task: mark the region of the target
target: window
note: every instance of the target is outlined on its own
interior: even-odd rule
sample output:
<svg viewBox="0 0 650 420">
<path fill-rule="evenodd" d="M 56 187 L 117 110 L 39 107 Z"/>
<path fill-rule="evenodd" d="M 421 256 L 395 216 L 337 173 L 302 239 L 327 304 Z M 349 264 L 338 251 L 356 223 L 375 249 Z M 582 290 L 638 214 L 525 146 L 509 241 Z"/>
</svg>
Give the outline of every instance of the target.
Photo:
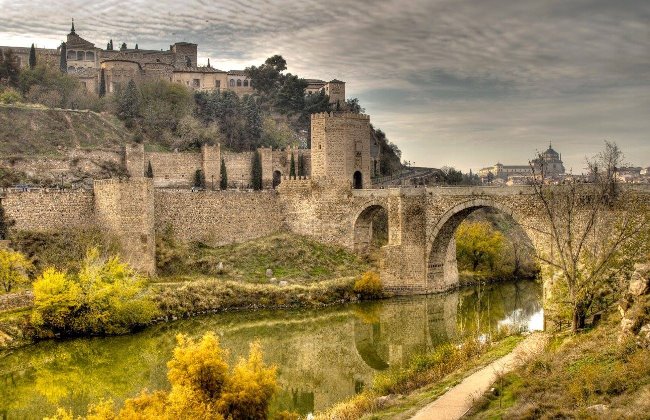
<svg viewBox="0 0 650 420">
<path fill-rule="evenodd" d="M 237 79 L 237 86 L 240 87 L 242 86 L 242 81 L 239 79 Z"/>
<path fill-rule="evenodd" d="M 244 87 L 248 87 L 249 83 L 248 84 L 248 80 L 244 80 L 243 85 Z"/>
<path fill-rule="evenodd" d="M 95 57 L 94 52 L 89 51 L 87 52 L 85 57 L 87 61 L 94 61 L 95 59 Z"/>
<path fill-rule="evenodd" d="M 234 79 L 230 79 L 230 86 L 233 87 L 235 86 L 235 81 Z"/>
<path fill-rule="evenodd" d="M 76 57 L 76 51 L 72 50 L 68 50 L 67 53 L 67 59 L 70 60 L 74 60 Z"/>
<path fill-rule="evenodd" d="M 85 81 L 82 81 L 80 82 L 83 87 L 86 88 L 87 88 L 87 85 Z"/>
<path fill-rule="evenodd" d="M 76 59 L 80 61 L 84 60 L 84 58 L 85 56 L 83 51 L 78 51 L 76 57 Z"/>
<path fill-rule="evenodd" d="M 220 80 L 215 80 L 215 86 L 216 88 L 220 88 Z"/>
<path fill-rule="evenodd" d="M 193 87 L 198 88 L 200 87 L 200 79 L 193 79 L 192 84 Z"/>
</svg>

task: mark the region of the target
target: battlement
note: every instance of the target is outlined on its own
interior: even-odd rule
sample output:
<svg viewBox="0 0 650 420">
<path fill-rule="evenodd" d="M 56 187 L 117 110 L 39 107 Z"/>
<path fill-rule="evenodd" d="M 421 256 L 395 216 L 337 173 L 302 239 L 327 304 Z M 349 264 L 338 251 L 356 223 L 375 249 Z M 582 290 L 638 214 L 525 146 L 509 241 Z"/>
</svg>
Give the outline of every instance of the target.
<svg viewBox="0 0 650 420">
<path fill-rule="evenodd" d="M 311 115 L 312 120 L 316 119 L 339 118 L 347 119 L 366 120 L 370 119 L 370 115 L 348 112 L 332 111 L 332 112 L 315 113 Z"/>
</svg>

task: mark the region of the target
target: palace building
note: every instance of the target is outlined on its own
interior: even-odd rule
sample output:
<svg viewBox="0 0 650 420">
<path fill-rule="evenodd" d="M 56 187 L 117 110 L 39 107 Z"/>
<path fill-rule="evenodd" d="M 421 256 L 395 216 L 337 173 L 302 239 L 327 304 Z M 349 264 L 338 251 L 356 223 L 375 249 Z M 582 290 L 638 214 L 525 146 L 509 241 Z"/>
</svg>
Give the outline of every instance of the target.
<svg viewBox="0 0 650 420">
<path fill-rule="evenodd" d="M 548 149 L 537 158 L 531 161 L 531 164 L 525 165 L 505 165 L 498 163 L 492 166 L 480 169 L 479 176 L 484 181 L 490 179 L 501 180 L 506 181 L 512 178 L 524 178 L 533 176 L 533 168 L 537 176 L 543 172 L 545 178 L 549 178 L 554 179 L 558 178 L 566 172 L 560 154 L 553 149 L 550 143 Z"/>
</svg>

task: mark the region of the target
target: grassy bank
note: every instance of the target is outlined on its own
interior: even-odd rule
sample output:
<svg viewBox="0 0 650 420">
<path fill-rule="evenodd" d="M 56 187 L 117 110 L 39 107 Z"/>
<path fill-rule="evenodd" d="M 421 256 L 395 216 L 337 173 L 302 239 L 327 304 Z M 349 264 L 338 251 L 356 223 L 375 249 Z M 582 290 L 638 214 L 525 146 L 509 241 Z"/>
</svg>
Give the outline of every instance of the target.
<svg viewBox="0 0 650 420">
<path fill-rule="evenodd" d="M 200 243 L 183 244 L 173 240 L 172 232 L 161 232 L 157 245 L 158 270 L 161 281 L 176 281 L 179 277 L 185 281 L 190 275 L 209 276 L 223 280 L 230 280 L 257 283 L 270 282 L 266 274 L 267 269 L 271 269 L 273 278 L 294 283 L 306 284 L 325 280 L 359 275 L 370 268 L 367 263 L 354 254 L 341 247 L 323 244 L 309 238 L 291 233 L 281 233 L 242 243 L 215 247 Z"/>
<path fill-rule="evenodd" d="M 496 392 L 479 400 L 470 416 L 477 419 L 511 418 L 647 418 L 650 408 L 650 350 L 640 348 L 631 340 L 619 344 L 617 340 L 620 318 L 614 314 L 593 330 L 578 335 L 558 334 L 550 341 L 544 353 L 525 365 L 504 376 L 495 386 Z"/>
<path fill-rule="evenodd" d="M 392 367 L 387 371 L 377 375 L 371 387 L 349 400 L 336 405 L 326 412 L 317 414 L 317 419 L 337 418 L 342 420 L 363 418 L 378 419 L 406 419 L 413 415 L 417 410 L 442 394 L 450 387 L 456 384 L 471 373 L 510 352 L 523 338 L 522 336 L 510 336 L 493 343 L 482 344 L 473 339 L 468 339 L 460 345 L 449 344 L 441 346 L 431 353 L 416 356 L 404 367 Z"/>
</svg>

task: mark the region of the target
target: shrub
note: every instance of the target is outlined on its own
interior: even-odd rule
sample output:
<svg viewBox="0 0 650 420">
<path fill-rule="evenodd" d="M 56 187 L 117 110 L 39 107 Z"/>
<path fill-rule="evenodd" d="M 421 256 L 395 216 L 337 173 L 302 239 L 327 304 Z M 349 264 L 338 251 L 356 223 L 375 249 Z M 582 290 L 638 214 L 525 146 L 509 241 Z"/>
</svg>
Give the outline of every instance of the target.
<svg viewBox="0 0 650 420">
<path fill-rule="evenodd" d="M 0 103 L 7 104 L 11 104 L 15 103 L 23 101 L 22 100 L 22 96 L 19 92 L 14 89 L 10 88 L 8 88 L 1 92 L 0 93 Z"/>
<path fill-rule="evenodd" d="M 5 292 L 10 292 L 14 286 L 21 284 L 25 284 L 29 282 L 29 278 L 28 273 L 33 267 L 31 263 L 22 253 L 7 249 L 0 249 L 0 284 L 4 289 Z"/>
<path fill-rule="evenodd" d="M 40 334 L 84 335 L 91 334 L 119 334 L 129 332 L 135 327 L 148 324 L 157 314 L 156 304 L 143 293 L 143 281 L 127 264 L 123 263 L 115 256 L 106 260 L 100 258 L 98 250 L 92 249 L 88 253 L 78 273 L 70 274 L 51 268 L 47 269 L 34 283 L 34 308 L 31 315 L 31 322 Z"/>
<path fill-rule="evenodd" d="M 361 295 L 362 298 L 366 299 L 370 299 L 381 298 L 383 295 L 383 287 L 378 273 L 370 271 L 363 274 L 354 284 L 354 292 Z"/>
</svg>

